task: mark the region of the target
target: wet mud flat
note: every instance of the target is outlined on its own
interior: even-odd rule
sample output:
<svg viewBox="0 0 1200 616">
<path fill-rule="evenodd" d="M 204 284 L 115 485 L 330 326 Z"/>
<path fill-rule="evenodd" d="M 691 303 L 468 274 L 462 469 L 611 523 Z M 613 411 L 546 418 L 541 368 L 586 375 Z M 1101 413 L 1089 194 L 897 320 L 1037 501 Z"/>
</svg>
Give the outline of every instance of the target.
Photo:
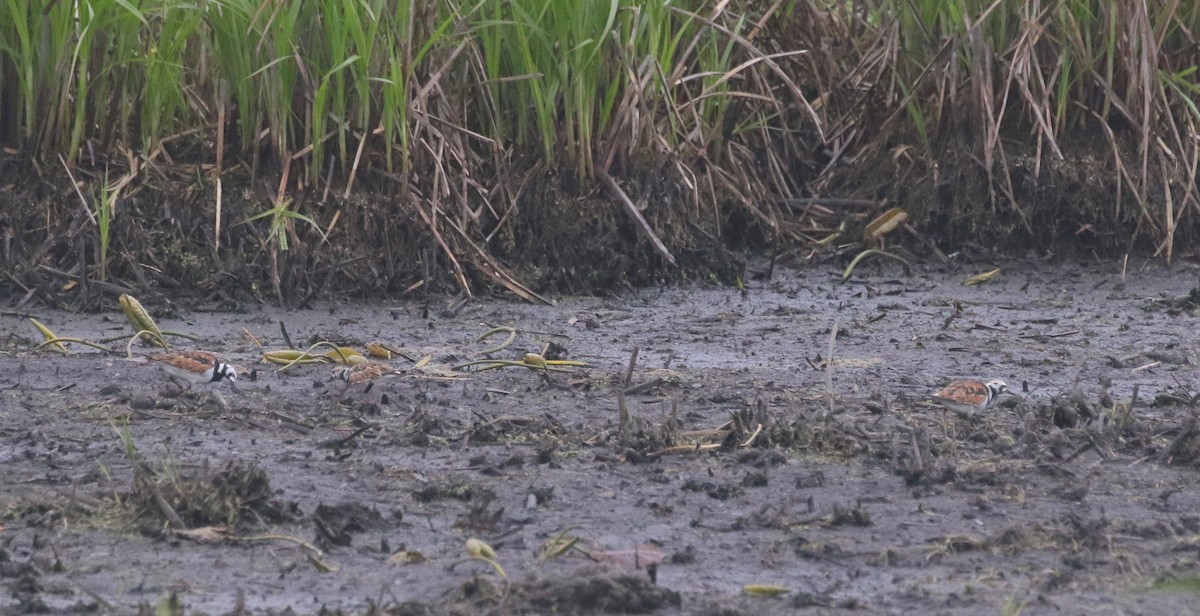
<svg viewBox="0 0 1200 616">
<path fill-rule="evenodd" d="M 766 613 L 1099 614 L 1191 613 L 1200 607 L 1200 433 L 1196 423 L 1198 330 L 1195 267 L 1108 263 L 1050 265 L 1012 261 L 989 286 L 960 284 L 990 267 L 861 268 L 846 285 L 832 268 L 786 271 L 738 290 L 709 288 L 654 289 L 603 298 L 562 298 L 551 308 L 486 299 L 443 313 L 444 300 L 326 305 L 310 310 L 153 312 L 163 328 L 199 335 L 198 345 L 258 371 L 258 380 L 180 392 L 153 367 L 80 348 L 67 357 L 24 350 L 39 340 L 27 320 L 11 312 L 0 319 L 4 345 L 0 361 L 0 614 L 34 611 L 122 614 L 158 608 L 183 613 L 503 614 L 554 613 L 758 614 Z M 284 348 L 280 319 L 298 346 L 322 339 L 357 346 L 380 339 L 430 363 L 412 376 L 351 389 L 340 403 L 327 365 L 289 368 L 256 363 L 264 350 Z M 1015 393 L 975 420 L 948 415 L 927 400 L 946 380 L 961 376 L 1005 379 Z M 493 357 L 512 360 L 547 350 L 588 366 L 552 372 L 517 367 L 453 372 L 504 336 L 475 340 L 497 324 L 518 330 L 511 345 Z M 24 309 L 60 334 L 105 339 L 127 331 L 114 299 L 112 313 L 83 315 Z M 468 557 L 464 544 L 473 537 L 493 546 L 498 566 Z"/>
</svg>

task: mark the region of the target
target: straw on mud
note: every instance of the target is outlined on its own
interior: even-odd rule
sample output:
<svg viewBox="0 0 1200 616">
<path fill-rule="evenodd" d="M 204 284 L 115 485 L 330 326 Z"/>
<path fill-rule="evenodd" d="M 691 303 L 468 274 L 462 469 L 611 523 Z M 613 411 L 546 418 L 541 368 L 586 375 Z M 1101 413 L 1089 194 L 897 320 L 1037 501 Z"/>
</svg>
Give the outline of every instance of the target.
<svg viewBox="0 0 1200 616">
<path fill-rule="evenodd" d="M 839 319 L 835 319 L 830 332 L 827 348 L 827 355 L 825 368 L 826 394 L 831 414 L 834 411 L 835 393 L 833 381 L 833 369 L 835 344 L 840 322 Z"/>
</svg>

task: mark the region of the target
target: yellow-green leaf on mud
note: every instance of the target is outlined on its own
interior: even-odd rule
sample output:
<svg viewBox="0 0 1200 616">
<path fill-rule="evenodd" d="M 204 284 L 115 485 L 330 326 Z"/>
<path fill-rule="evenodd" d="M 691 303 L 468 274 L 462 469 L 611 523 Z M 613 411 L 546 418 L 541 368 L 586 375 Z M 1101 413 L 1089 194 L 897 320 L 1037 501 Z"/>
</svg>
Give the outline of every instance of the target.
<svg viewBox="0 0 1200 616">
<path fill-rule="evenodd" d="M 324 355 L 334 362 L 352 366 L 367 361 L 366 357 L 359 351 L 351 347 L 336 347 L 328 352 Z"/>
<path fill-rule="evenodd" d="M 743 593 L 751 596 L 768 597 L 776 597 L 790 592 L 789 588 L 780 585 L 764 584 L 748 584 L 743 587 Z"/>
<path fill-rule="evenodd" d="M 54 340 L 58 338 L 52 331 L 37 320 L 30 317 L 30 321 L 42 336 L 45 341 Z M 54 342 L 48 346 L 53 350 L 64 355 L 70 353 L 62 342 Z"/>
<path fill-rule="evenodd" d="M 135 332 L 145 331 L 150 332 L 150 336 L 143 335 L 143 339 L 159 347 L 168 348 L 162 336 L 161 331 L 145 309 L 136 298 L 128 294 L 120 294 L 119 300 L 123 313 L 133 328 Z"/>
<path fill-rule="evenodd" d="M 1001 271 L 1000 267 L 993 270 L 970 277 L 963 282 L 963 285 L 972 286 L 985 284 L 991 282 Z"/>
<path fill-rule="evenodd" d="M 284 365 L 295 363 L 320 363 L 328 361 L 325 357 L 308 353 L 304 351 L 291 349 L 283 349 L 281 350 L 268 351 L 263 354 L 263 360 L 271 363 Z"/>
</svg>

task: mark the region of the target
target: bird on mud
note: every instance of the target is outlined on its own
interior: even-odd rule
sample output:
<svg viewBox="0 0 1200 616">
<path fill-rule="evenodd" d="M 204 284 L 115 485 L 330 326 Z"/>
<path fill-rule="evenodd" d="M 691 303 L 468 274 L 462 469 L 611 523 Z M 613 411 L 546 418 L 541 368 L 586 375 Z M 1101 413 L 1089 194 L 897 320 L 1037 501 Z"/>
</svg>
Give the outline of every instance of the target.
<svg viewBox="0 0 1200 616">
<path fill-rule="evenodd" d="M 342 399 L 349 388 L 355 385 L 366 384 L 365 393 L 369 392 L 376 382 L 385 379 L 406 376 L 407 372 L 379 362 L 366 361 L 350 366 L 340 366 L 333 369 L 332 376 L 346 383 L 339 392 L 338 399 Z"/>
<path fill-rule="evenodd" d="M 178 385 L 180 380 L 188 383 L 188 390 L 194 384 L 216 383 L 226 379 L 235 389 L 238 376 L 235 366 L 227 363 L 211 352 L 196 350 L 182 350 L 171 352 L 151 354 L 147 358 L 159 367 Z"/>
<path fill-rule="evenodd" d="M 972 379 L 964 379 L 951 382 L 933 396 L 933 400 L 945 408 L 955 412 L 962 416 L 969 418 L 986 409 L 996 402 L 1002 394 L 1007 393 L 1008 387 L 1004 381 L 998 380 L 983 381 Z"/>
</svg>

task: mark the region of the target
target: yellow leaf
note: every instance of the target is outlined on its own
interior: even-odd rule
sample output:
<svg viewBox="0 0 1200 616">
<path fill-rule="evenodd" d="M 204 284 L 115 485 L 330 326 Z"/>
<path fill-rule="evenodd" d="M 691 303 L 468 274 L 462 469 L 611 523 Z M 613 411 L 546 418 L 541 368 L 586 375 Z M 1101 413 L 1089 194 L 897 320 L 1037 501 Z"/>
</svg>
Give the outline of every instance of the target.
<svg viewBox="0 0 1200 616">
<path fill-rule="evenodd" d="M 167 346 L 158 327 L 148 313 L 136 298 L 128 294 L 123 294 L 118 297 L 123 313 L 133 328 L 135 332 L 149 331 L 149 335 L 143 334 L 142 338 L 155 345 L 165 349 Z"/>
<path fill-rule="evenodd" d="M 263 356 L 264 360 L 271 363 L 283 365 L 294 363 L 318 363 L 328 361 L 326 357 L 310 354 L 303 351 L 288 349 L 265 352 Z"/>
<path fill-rule="evenodd" d="M 743 587 L 743 592 L 748 595 L 766 597 L 776 597 L 791 592 L 790 589 L 783 586 L 766 584 L 750 584 Z"/>
<path fill-rule="evenodd" d="M 963 285 L 971 286 L 985 284 L 991 282 L 1001 271 L 1000 267 L 992 270 L 969 278 L 963 282 Z"/>
<path fill-rule="evenodd" d="M 496 556 L 493 548 L 488 544 L 480 540 L 473 538 L 469 538 L 466 542 L 465 546 L 468 554 L 475 558 L 480 558 L 490 560 L 494 560 Z"/>
<path fill-rule="evenodd" d="M 362 353 L 355 349 L 350 347 L 338 347 L 329 351 L 325 355 L 334 362 L 352 366 L 367 361 L 366 357 Z"/>
<path fill-rule="evenodd" d="M 466 550 L 471 557 L 486 562 L 503 578 L 507 579 L 507 575 L 504 569 L 498 562 L 494 551 L 490 545 L 478 539 L 471 538 L 466 541 Z"/>
<path fill-rule="evenodd" d="M 36 319 L 30 318 L 30 322 L 32 323 L 42 336 L 44 340 L 53 340 L 59 337 Z M 68 351 L 64 344 L 60 342 L 56 342 L 48 346 L 53 350 L 62 354 L 67 355 Z"/>
<path fill-rule="evenodd" d="M 906 220 L 908 216 L 907 212 L 900 208 L 896 207 L 890 209 L 877 217 L 869 223 L 864 230 L 864 237 L 869 240 L 878 239 L 894 230 L 898 227 Z"/>
</svg>

